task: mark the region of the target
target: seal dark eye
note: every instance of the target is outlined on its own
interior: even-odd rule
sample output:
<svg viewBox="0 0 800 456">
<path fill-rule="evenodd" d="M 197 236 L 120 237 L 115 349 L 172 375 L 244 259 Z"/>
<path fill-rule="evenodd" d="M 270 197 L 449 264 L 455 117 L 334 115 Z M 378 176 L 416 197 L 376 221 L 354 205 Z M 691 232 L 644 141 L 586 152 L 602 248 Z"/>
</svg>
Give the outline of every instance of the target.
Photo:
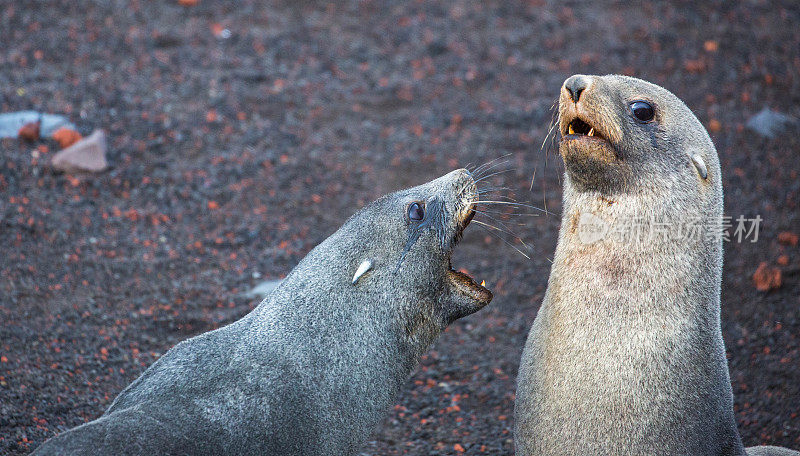
<svg viewBox="0 0 800 456">
<path fill-rule="evenodd" d="M 643 122 L 651 121 L 654 117 L 654 108 L 648 103 L 644 101 L 635 101 L 630 103 L 630 108 L 633 115 L 639 120 Z"/>
<path fill-rule="evenodd" d="M 421 221 L 424 217 L 424 209 L 423 205 L 417 202 L 414 202 L 408 206 L 408 216 L 410 220 L 417 221 Z"/>
</svg>

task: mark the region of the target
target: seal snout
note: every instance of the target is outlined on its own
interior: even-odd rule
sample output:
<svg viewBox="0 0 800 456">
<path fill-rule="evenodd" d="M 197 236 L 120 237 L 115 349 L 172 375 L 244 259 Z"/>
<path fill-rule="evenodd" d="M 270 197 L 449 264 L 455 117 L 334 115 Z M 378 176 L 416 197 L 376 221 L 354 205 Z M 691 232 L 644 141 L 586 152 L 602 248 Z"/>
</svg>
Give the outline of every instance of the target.
<svg viewBox="0 0 800 456">
<path fill-rule="evenodd" d="M 479 200 L 479 195 L 476 182 L 471 173 L 465 169 L 455 170 L 451 175 L 455 178 L 454 187 L 455 210 L 453 216 L 455 224 L 455 231 L 452 243 L 453 249 L 463 236 L 465 229 L 476 215 L 475 207 Z M 488 304 L 492 298 L 492 293 L 485 286 L 485 281 L 480 284 L 466 273 L 454 269 L 448 255 L 448 269 L 447 273 L 451 284 L 456 291 L 471 302 L 477 303 L 477 307 L 469 312 L 470 313 Z"/>
<path fill-rule="evenodd" d="M 609 140 L 604 133 L 600 123 L 593 120 L 587 115 L 582 115 L 576 110 L 565 110 L 566 112 L 562 114 L 562 141 L 599 141 L 610 144 Z"/>
<path fill-rule="evenodd" d="M 475 214 L 475 206 L 479 199 L 476 183 L 471 173 L 465 169 L 461 169 L 454 172 L 456 177 L 456 211 L 455 218 L 461 232 L 470 222 Z"/>
<path fill-rule="evenodd" d="M 598 102 L 592 96 L 593 77 L 584 75 L 573 75 L 564 82 L 561 92 L 559 112 L 561 118 L 560 129 L 564 140 L 571 140 L 591 138 L 598 140 L 608 141 L 608 137 L 604 133 L 601 123 L 594 114 L 597 110 L 594 105 Z"/>
<path fill-rule="evenodd" d="M 567 95 L 574 103 L 578 103 L 583 92 L 588 88 L 591 83 L 591 80 L 589 76 L 581 75 L 573 75 L 564 82 L 562 90 L 566 91 Z"/>
<path fill-rule="evenodd" d="M 603 94 L 605 90 L 602 78 L 584 75 L 574 75 L 567 79 L 562 86 L 559 102 L 559 130 L 561 134 L 561 144 L 560 148 L 562 155 L 573 160 L 581 160 L 590 159 L 611 162 L 619 158 L 616 149 L 620 137 L 620 133 L 614 123 L 614 119 L 608 117 L 610 101 Z"/>
</svg>

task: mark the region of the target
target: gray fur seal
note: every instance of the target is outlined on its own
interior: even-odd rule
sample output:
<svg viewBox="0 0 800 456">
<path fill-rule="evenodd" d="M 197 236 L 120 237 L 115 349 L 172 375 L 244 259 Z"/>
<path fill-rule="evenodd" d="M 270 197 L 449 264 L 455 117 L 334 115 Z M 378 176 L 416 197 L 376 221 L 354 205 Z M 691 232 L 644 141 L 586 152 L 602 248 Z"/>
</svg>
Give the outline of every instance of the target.
<svg viewBox="0 0 800 456">
<path fill-rule="evenodd" d="M 732 392 L 720 324 L 723 196 L 719 162 L 714 145 L 703 126 L 680 99 L 659 86 L 632 77 L 575 75 L 564 81 L 559 102 L 560 153 L 565 164 L 562 223 L 546 294 L 529 334 L 521 359 L 515 408 L 516 455 L 746 455 L 735 423 Z M 747 448 L 749 455 L 800 455 L 794 451 L 772 447 Z"/>
<path fill-rule="evenodd" d="M 488 305 L 493 294 L 466 275 L 452 269 L 449 257 L 474 213 L 478 195 L 473 177 L 465 170 L 457 170 L 426 184 L 387 195 L 357 211 L 339 230 L 312 250 L 273 292 L 250 313 L 234 323 L 177 344 L 123 391 L 100 418 L 58 435 L 37 448 L 36 455 L 351 455 L 357 452 L 390 407 L 421 356 L 447 325 Z"/>
</svg>

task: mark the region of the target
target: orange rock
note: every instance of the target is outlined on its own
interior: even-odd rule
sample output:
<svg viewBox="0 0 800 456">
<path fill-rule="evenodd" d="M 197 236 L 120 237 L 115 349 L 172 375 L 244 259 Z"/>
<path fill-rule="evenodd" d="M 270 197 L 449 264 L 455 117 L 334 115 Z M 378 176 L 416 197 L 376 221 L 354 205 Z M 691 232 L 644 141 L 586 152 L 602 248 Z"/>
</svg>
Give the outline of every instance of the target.
<svg viewBox="0 0 800 456">
<path fill-rule="evenodd" d="M 686 60 L 684 63 L 684 68 L 690 73 L 701 73 L 705 72 L 706 68 L 706 64 L 703 60 L 698 58 L 693 60 Z"/>
<path fill-rule="evenodd" d="M 199 3 L 199 0 L 178 0 L 178 4 L 182 6 L 188 6 L 186 7 L 195 6 Z"/>
<path fill-rule="evenodd" d="M 797 246 L 798 244 L 799 238 L 797 234 L 790 232 L 782 232 L 778 234 L 778 242 L 784 245 Z"/>
<path fill-rule="evenodd" d="M 18 138 L 29 141 L 35 141 L 39 139 L 40 135 L 40 124 L 37 120 L 37 122 L 31 122 L 24 125 L 19 129 L 18 134 Z"/>
<path fill-rule="evenodd" d="M 465 448 L 460 444 L 456 443 L 454 446 L 454 450 L 460 453 L 464 453 L 465 452 Z"/>
<path fill-rule="evenodd" d="M 55 141 L 59 143 L 59 146 L 63 149 L 68 147 L 72 145 L 81 139 L 82 139 L 82 135 L 76 131 L 66 127 L 62 127 L 53 132 L 52 136 Z"/>
<path fill-rule="evenodd" d="M 780 269 L 770 266 L 766 262 L 762 262 L 753 275 L 753 280 L 757 289 L 758 290 L 764 292 L 780 288 L 782 284 L 782 278 Z"/>
<path fill-rule="evenodd" d="M 786 255 L 782 255 L 778 257 L 777 261 L 778 265 L 783 266 L 787 266 L 789 263 L 789 257 Z"/>
</svg>

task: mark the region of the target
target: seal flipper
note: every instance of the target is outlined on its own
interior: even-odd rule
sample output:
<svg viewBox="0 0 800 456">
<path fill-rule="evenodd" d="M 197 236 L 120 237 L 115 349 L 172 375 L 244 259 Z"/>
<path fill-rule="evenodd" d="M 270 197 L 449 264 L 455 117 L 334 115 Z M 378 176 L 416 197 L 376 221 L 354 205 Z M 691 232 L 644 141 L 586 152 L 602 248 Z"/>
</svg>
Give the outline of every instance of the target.
<svg viewBox="0 0 800 456">
<path fill-rule="evenodd" d="M 149 454 L 173 454 L 177 455 L 200 454 L 213 454 L 224 449 L 215 447 L 210 439 L 192 439 L 176 431 L 172 423 L 167 423 L 161 420 L 151 411 L 145 410 L 144 405 L 138 405 L 105 416 L 72 429 L 49 440 L 36 449 L 32 455 L 40 456 L 59 455 L 84 456 L 113 455 L 117 456 Z"/>
</svg>

